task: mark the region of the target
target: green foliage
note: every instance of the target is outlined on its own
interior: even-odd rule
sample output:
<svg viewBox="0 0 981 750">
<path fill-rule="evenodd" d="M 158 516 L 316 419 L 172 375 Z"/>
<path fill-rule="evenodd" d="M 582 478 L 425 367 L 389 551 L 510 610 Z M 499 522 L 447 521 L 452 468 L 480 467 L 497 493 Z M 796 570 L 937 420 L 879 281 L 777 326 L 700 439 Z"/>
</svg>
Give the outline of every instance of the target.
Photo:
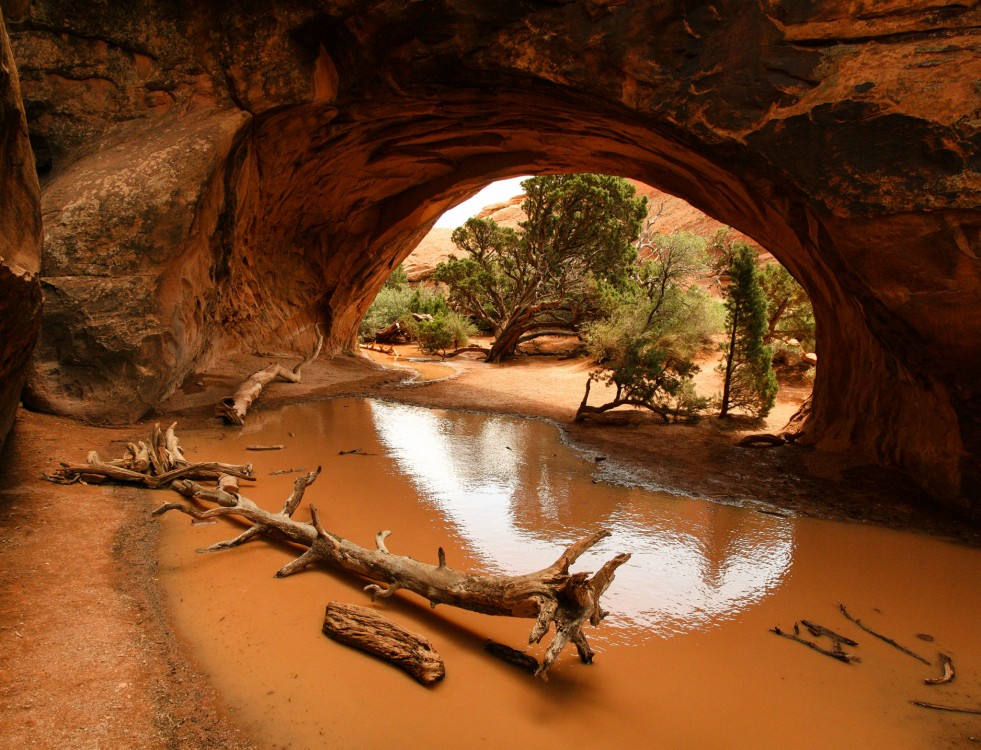
<svg viewBox="0 0 981 750">
<path fill-rule="evenodd" d="M 709 263 L 705 241 L 690 233 L 654 236 L 651 259 L 634 267 L 631 282 L 606 294 L 606 317 L 587 327 L 584 338 L 589 352 L 603 366 L 591 374 L 591 379 L 616 386 L 615 400 L 603 408 L 612 408 L 620 403 L 642 406 L 665 416 L 691 415 L 705 407 L 706 401 L 696 395 L 692 379 L 698 369 L 693 360 L 700 347 L 721 328 L 720 306 L 690 282 L 706 273 Z"/>
<path fill-rule="evenodd" d="M 363 341 L 372 340 L 376 332 L 398 320 L 410 312 L 410 303 L 413 298 L 414 292 L 408 287 L 395 287 L 383 286 L 367 311 L 359 326 L 359 338 Z"/>
<path fill-rule="evenodd" d="M 403 320 L 403 324 L 412 334 L 422 351 L 428 354 L 443 354 L 447 351 L 466 346 L 471 336 L 475 334 L 476 328 L 470 318 L 448 309 L 434 314 L 432 320 L 417 320 L 410 315 L 406 316 Z"/>
<path fill-rule="evenodd" d="M 721 400 L 720 417 L 724 417 L 733 409 L 742 409 L 760 418 L 765 417 L 773 407 L 778 387 L 772 364 L 773 349 L 766 344 L 768 301 L 761 285 L 756 252 L 745 243 L 735 243 L 730 264 L 724 273 L 727 341 L 719 346 L 725 357 L 718 369 L 724 376 L 724 388 Z"/>
<path fill-rule="evenodd" d="M 528 219 L 520 223 L 518 231 L 501 227 L 491 219 L 471 219 L 452 233 L 453 243 L 467 255 L 438 264 L 432 278 L 448 286 L 451 306 L 493 331 L 496 338 L 487 360 L 496 361 L 513 353 L 521 334 L 546 327 L 573 329 L 596 314 L 600 301 L 598 293 L 604 284 L 616 286 L 626 281 L 626 271 L 636 255 L 633 245 L 645 214 L 646 198 L 636 198 L 634 188 L 622 178 L 591 174 L 534 177 L 521 183 L 527 197 L 521 206 Z"/>
<path fill-rule="evenodd" d="M 805 352 L 814 350 L 815 324 L 812 306 L 806 292 L 781 264 L 770 264 L 763 267 L 760 272 L 760 282 L 769 303 L 765 343 L 787 342 L 796 338 Z"/>
<path fill-rule="evenodd" d="M 359 327 L 359 338 L 363 341 L 372 340 L 377 331 L 381 330 L 398 320 L 410 318 L 412 313 L 436 316 L 446 315 L 451 312 L 449 304 L 443 295 L 434 290 L 424 287 L 413 289 L 408 285 L 407 277 L 400 265 L 387 280 L 366 313 Z"/>
<path fill-rule="evenodd" d="M 389 277 L 384 284 L 384 288 L 398 288 L 407 287 L 409 284 L 409 280 L 406 272 L 402 264 L 399 264 Z"/>
</svg>

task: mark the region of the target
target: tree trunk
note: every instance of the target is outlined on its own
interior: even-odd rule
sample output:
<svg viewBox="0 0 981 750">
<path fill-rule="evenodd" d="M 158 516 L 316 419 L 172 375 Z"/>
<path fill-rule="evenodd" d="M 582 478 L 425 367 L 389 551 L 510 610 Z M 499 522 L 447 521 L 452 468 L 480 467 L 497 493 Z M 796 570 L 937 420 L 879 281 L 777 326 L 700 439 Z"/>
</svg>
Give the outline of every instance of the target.
<svg viewBox="0 0 981 750">
<path fill-rule="evenodd" d="M 291 370 L 285 368 L 276 363 L 249 376 L 239 387 L 233 396 L 222 399 L 216 406 L 216 414 L 224 419 L 227 423 L 244 425 L 246 413 L 250 407 L 259 397 L 264 387 L 277 378 L 298 384 L 301 380 L 301 369 L 318 357 L 324 342 L 324 338 L 320 331 L 319 326 L 315 326 L 317 341 L 314 351 Z"/>
<path fill-rule="evenodd" d="M 584 553 L 611 533 L 603 529 L 569 546 L 552 565 L 535 572 L 512 577 L 459 572 L 447 566 L 443 549 L 438 549 L 436 565 L 390 553 L 384 543 L 390 532 L 381 530 L 376 537 L 376 550 L 364 548 L 322 528 L 316 508 L 310 504 L 311 523 L 292 520 L 306 487 L 316 481 L 319 470 L 296 478 L 294 491 L 279 513 L 267 512 L 245 497 L 228 494 L 218 500 L 220 507 L 203 510 L 178 502 L 167 503 L 153 512 L 156 516 L 175 509 L 199 519 L 231 514 L 253 522 L 251 527 L 236 537 L 201 551 L 217 551 L 237 546 L 261 534 L 271 534 L 307 548 L 305 552 L 277 572 L 277 577 L 285 577 L 316 563 L 336 567 L 374 581 L 364 588 L 375 599 L 389 597 L 402 588 L 426 598 L 433 608 L 440 603 L 490 615 L 536 618 L 528 642 L 540 642 L 554 623 L 556 630 L 537 674 L 544 677 L 566 643 L 573 642 L 583 663 L 590 663 L 593 655 L 582 629 L 587 623 L 597 626 L 605 616 L 599 600 L 612 581 L 617 568 L 629 560 L 630 554 L 619 554 L 606 562 L 595 574 L 569 572 L 570 566 Z M 192 482 L 174 483 L 175 490 L 199 500 L 210 499 L 207 492 Z"/>
<path fill-rule="evenodd" d="M 719 416 L 719 418 L 725 418 L 728 413 L 735 351 L 738 325 L 738 306 L 734 305 L 733 319 L 731 327 L 729 347 L 726 358 L 726 366 L 724 376 L 724 385 Z"/>
</svg>

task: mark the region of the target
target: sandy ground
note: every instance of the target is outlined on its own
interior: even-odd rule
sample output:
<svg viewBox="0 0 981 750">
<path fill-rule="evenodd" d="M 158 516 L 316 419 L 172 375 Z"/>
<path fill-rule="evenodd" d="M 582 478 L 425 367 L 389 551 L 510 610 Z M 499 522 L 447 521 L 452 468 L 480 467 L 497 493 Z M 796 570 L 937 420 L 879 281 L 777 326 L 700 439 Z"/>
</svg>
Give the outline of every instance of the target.
<svg viewBox="0 0 981 750">
<path fill-rule="evenodd" d="M 176 420 L 185 427 L 213 423 L 212 404 L 233 390 L 244 374 L 268 365 L 270 359 L 246 355 L 222 362 L 221 370 L 192 376 L 159 413 L 140 424 L 114 428 L 81 425 L 66 419 L 21 411 L 0 465 L 0 748 L 243 748 L 252 746 L 223 713 L 220 700 L 174 636 L 155 579 L 156 525 L 148 512 L 160 502 L 159 494 L 127 488 L 52 485 L 39 477 L 60 460 L 83 461 L 89 449 L 111 457 L 122 453 L 121 441 L 143 436 L 154 421 Z M 500 367 L 462 358 L 452 364 L 456 374 L 451 379 L 405 385 L 403 375 L 356 356 L 317 361 L 303 371 L 304 383 L 271 385 L 259 406 L 364 393 L 415 404 L 534 416 L 554 420 L 584 451 L 618 460 L 652 481 L 677 491 L 722 501 L 755 504 L 765 512 L 791 513 L 912 528 L 981 546 L 981 529 L 937 509 L 902 476 L 801 447 L 737 448 L 734 444 L 744 433 L 778 429 L 808 392 L 806 386 L 787 387 L 766 426 L 706 418 L 693 425 L 666 424 L 645 415 L 636 426 L 616 427 L 572 423 L 590 367 L 583 360 L 525 355 Z M 711 392 L 710 369 L 703 384 Z"/>
</svg>

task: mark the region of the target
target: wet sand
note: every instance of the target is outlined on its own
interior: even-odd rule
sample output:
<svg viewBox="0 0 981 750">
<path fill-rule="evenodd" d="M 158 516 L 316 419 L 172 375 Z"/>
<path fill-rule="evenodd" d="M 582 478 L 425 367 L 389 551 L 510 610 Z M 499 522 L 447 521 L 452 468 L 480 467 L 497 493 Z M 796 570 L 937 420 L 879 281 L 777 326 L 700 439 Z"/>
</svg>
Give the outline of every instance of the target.
<svg viewBox="0 0 981 750">
<path fill-rule="evenodd" d="M 160 524 L 148 516 L 159 494 L 123 488 L 53 486 L 38 477 L 61 460 L 83 460 L 89 449 L 111 456 L 121 454 L 121 441 L 144 436 L 156 421 L 178 420 L 180 429 L 213 425 L 212 404 L 232 392 L 246 374 L 270 364 L 271 356 L 242 355 L 222 361 L 216 370 L 192 375 L 164 407 L 141 424 L 115 428 L 82 425 L 67 419 L 21 412 L 0 466 L 0 747 L 158 748 L 251 747 L 258 741 L 226 715 L 226 696 L 219 696 L 176 634 L 157 587 L 156 544 Z M 652 481 L 691 494 L 727 502 L 759 500 L 802 516 L 841 519 L 924 533 L 930 539 L 958 539 L 961 545 L 981 546 L 979 528 L 937 508 L 902 476 L 852 465 L 845 457 L 821 456 L 805 449 L 747 450 L 731 446 L 750 425 L 721 426 L 709 418 L 694 426 L 649 424 L 627 429 L 583 427 L 570 424 L 589 368 L 579 361 L 530 356 L 498 368 L 475 362 L 453 362 L 462 373 L 453 380 L 401 387 L 405 374 L 385 371 L 357 356 L 319 361 L 304 370 L 303 385 L 278 384 L 269 388 L 255 409 L 256 415 L 275 405 L 345 395 L 376 394 L 388 399 L 489 412 L 521 413 L 552 419 L 568 428 L 569 438 L 595 454 L 614 457 L 637 468 Z M 697 659 L 697 650 L 664 663 L 650 683 L 662 685 L 660 675 L 693 668 L 711 671 L 717 667 Z M 697 703 L 705 696 L 673 694 L 668 677 L 662 702 L 669 714 L 682 699 Z M 854 579 L 872 588 L 876 582 L 862 580 L 860 552 L 874 554 L 877 550 L 855 550 Z M 942 572 L 944 579 L 957 579 L 964 571 L 956 566 Z M 778 619 L 785 624 L 804 613 L 787 612 Z M 285 351 L 276 358 L 291 365 L 296 359 Z M 894 551 L 901 567 L 906 559 L 902 549 Z M 873 597 L 861 595 L 854 601 L 872 604 Z M 378 707 L 378 722 L 392 723 Z M 375 690 L 364 701 L 377 705 Z M 830 678 L 827 690 L 840 689 Z"/>
</svg>

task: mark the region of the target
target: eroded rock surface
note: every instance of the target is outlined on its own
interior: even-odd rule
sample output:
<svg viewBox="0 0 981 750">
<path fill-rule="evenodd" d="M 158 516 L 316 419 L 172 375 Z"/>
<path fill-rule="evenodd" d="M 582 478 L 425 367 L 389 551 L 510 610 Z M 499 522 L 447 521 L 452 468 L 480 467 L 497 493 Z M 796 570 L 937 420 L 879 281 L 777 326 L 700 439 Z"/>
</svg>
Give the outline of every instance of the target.
<svg viewBox="0 0 981 750">
<path fill-rule="evenodd" d="M 125 420 L 163 399 L 192 368 L 236 345 L 303 351 L 315 319 L 324 325 L 333 352 L 351 346 L 358 321 L 383 280 L 445 210 L 493 179 L 540 172 L 598 171 L 626 176 L 664 189 L 755 239 L 795 273 L 814 301 L 820 359 L 808 436 L 820 446 L 903 468 L 952 505 L 977 512 L 981 470 L 981 239 L 979 3 L 766 1 L 758 4 L 661 2 L 447 0 L 416 3 L 341 0 L 242 7 L 208 2 L 183 7 L 147 0 L 109 8 L 65 0 L 4 0 L 34 139 L 42 156 L 44 209 L 54 265 L 45 274 L 54 311 L 45 324 L 29 387 L 35 404 L 95 419 Z"/>
<path fill-rule="evenodd" d="M 40 200 L 33 155 L 29 144 L 26 120 L 21 103 L 20 87 L 8 37 L 3 22 L 0 18 L 0 450 L 12 425 L 24 381 L 26 365 L 35 341 L 40 323 L 41 296 L 39 278 L 41 246 Z"/>
</svg>

